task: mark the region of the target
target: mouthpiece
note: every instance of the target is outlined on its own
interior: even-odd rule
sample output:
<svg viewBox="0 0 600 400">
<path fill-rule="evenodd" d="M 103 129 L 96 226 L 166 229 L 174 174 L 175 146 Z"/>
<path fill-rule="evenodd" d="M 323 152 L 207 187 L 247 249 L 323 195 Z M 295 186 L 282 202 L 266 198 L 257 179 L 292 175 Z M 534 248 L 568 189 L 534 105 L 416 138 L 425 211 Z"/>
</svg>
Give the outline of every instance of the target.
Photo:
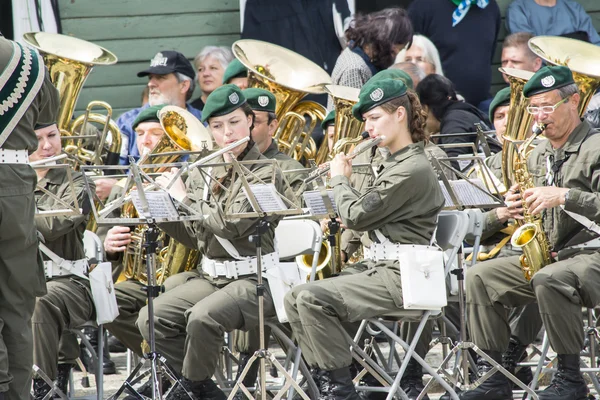
<svg viewBox="0 0 600 400">
<path fill-rule="evenodd" d="M 369 133 L 365 131 L 365 133 L 364 131 L 361 135 L 361 136 L 364 140 L 365 139 L 369 138 Z"/>
<path fill-rule="evenodd" d="M 535 125 L 532 130 L 533 131 L 533 135 L 536 136 L 540 135 L 546 128 L 546 124 L 542 124 L 544 123 L 540 124 L 535 124 Z"/>
</svg>

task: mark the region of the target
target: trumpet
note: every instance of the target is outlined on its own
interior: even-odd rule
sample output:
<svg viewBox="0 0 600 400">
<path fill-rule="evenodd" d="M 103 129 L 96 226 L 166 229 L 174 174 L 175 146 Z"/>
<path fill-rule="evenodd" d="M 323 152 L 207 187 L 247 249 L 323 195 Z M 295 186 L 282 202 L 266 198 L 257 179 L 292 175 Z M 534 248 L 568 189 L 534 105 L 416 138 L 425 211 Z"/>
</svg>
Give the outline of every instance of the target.
<svg viewBox="0 0 600 400">
<path fill-rule="evenodd" d="M 349 156 L 349 159 L 353 159 L 359 155 L 372 148 L 382 142 L 385 138 L 385 136 L 380 136 L 373 139 L 361 146 L 357 146 Z M 328 165 L 321 169 L 316 170 L 307 177 L 304 181 L 305 184 L 309 184 L 320 177 L 326 175 L 330 170 L 330 165 Z M 363 140 L 369 137 L 369 134 L 366 132 L 362 132 L 361 136 Z"/>
</svg>

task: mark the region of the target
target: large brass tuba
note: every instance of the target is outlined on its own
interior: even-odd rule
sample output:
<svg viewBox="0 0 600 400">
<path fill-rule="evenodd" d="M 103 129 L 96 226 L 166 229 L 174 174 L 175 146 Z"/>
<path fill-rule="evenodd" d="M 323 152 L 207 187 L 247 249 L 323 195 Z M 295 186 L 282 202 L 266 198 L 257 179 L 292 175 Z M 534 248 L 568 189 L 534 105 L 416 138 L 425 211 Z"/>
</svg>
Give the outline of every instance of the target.
<svg viewBox="0 0 600 400">
<path fill-rule="evenodd" d="M 64 35 L 44 32 L 31 32 L 23 34 L 23 40 L 29 45 L 37 49 L 43 57 L 52 83 L 57 87 L 60 97 L 60 109 L 57 123 L 62 135 L 72 137 L 65 140 L 64 151 L 75 157 L 74 167 L 83 164 L 117 164 L 121 146 L 121 134 L 119 128 L 112 119 L 112 109 L 108 103 L 100 101 L 92 101 L 86 109 L 86 113 L 72 121 L 73 112 L 82 88 L 87 77 L 95 65 L 111 65 L 117 63 L 117 57 L 111 52 L 90 42 Z M 88 122 L 102 124 L 102 129 L 99 133 L 94 129 L 89 129 Z M 95 108 L 103 108 L 106 114 L 91 112 Z"/>
<path fill-rule="evenodd" d="M 165 106 L 159 111 L 158 116 L 162 127 L 165 132 L 152 151 L 141 158 L 138 164 L 167 164 L 175 161 L 181 156 L 180 152 L 185 152 L 204 147 L 209 150 L 213 149 L 212 137 L 206 128 L 201 124 L 199 120 L 186 110 L 176 106 Z M 173 239 L 168 241 L 166 234 L 162 233 L 158 240 L 166 245 L 158 254 L 159 266 L 157 270 L 157 281 L 162 282 L 172 274 L 178 273 L 195 267 L 198 259 L 198 251 L 189 249 Z M 124 275 L 129 279 L 137 280 L 143 283 L 147 283 L 147 279 L 145 263 L 146 258 L 145 249 L 143 245 L 144 237 L 147 228 L 144 224 L 135 227 L 131 234 L 132 239 L 125 252 L 123 260 Z M 122 207 L 122 218 L 137 218 L 137 212 L 132 202 L 128 202 Z M 163 172 L 165 168 L 157 168 L 152 172 Z"/>
<path fill-rule="evenodd" d="M 325 89 L 332 97 L 336 114 L 334 126 L 333 150 L 329 151 L 326 138 L 323 145 L 319 148 L 316 163 L 320 164 L 325 162 L 337 153 L 348 153 L 352 150 L 350 147 L 357 144 L 363 140 L 361 134 L 364 129 L 364 122 L 360 121 L 353 117 L 352 112 L 352 107 L 358 102 L 360 89 L 337 85 L 326 85 Z"/>
<path fill-rule="evenodd" d="M 269 90 L 277 98 L 276 114 L 280 124 L 276 137 L 281 150 L 298 159 L 303 158 L 314 158 L 317 153 L 316 147 L 310 136 L 311 132 L 326 116 L 326 108 L 315 102 L 300 102 L 307 94 L 324 94 L 323 85 L 331 83 L 331 77 L 321 67 L 304 57 L 288 49 L 262 41 L 245 39 L 236 41 L 232 47 L 233 53 L 248 69 L 248 86 Z"/>
</svg>

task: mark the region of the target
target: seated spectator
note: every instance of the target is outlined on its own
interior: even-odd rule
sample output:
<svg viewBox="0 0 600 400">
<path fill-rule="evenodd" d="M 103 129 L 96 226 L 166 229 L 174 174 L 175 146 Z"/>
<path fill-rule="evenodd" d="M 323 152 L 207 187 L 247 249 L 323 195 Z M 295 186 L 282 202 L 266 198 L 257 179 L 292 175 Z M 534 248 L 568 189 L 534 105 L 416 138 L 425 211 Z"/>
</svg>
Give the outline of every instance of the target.
<svg viewBox="0 0 600 400">
<path fill-rule="evenodd" d="M 136 134 L 131 125 L 141 111 L 150 106 L 161 105 L 174 105 L 185 108 L 200 120 L 202 112 L 186 103 L 191 97 L 194 90 L 195 71 L 190 62 L 179 52 L 166 50 L 156 54 L 150 62 L 149 68 L 138 73 L 138 77 L 148 76 L 149 99 L 146 105 L 126 112 L 119 117 L 116 122 L 122 134 L 122 143 L 120 157 L 120 165 L 129 165 L 129 154 L 137 161 L 140 155 L 136 143 Z M 96 181 L 96 193 L 102 201 L 107 198 L 117 180 L 105 178 Z"/>
<path fill-rule="evenodd" d="M 223 76 L 223 84 L 233 84 L 237 86 L 242 90 L 247 89 L 248 87 L 248 71 L 246 67 L 236 58 L 234 58 L 227 67 Z"/>
<path fill-rule="evenodd" d="M 413 36 L 413 41 L 410 48 L 401 51 L 396 58 L 396 62 L 410 62 L 417 65 L 428 75 L 436 73 L 443 76 L 443 71 L 438 50 L 433 43 L 427 37 L 417 34 Z"/>
<path fill-rule="evenodd" d="M 202 110 L 207 97 L 213 90 L 222 85 L 223 77 L 225 70 L 234 57 L 230 49 L 224 46 L 205 46 L 202 50 L 194 59 L 194 63 L 197 73 L 197 80 L 201 92 L 201 96 L 195 100 L 191 102 L 191 105 L 198 110 Z"/>
<path fill-rule="evenodd" d="M 361 88 L 365 82 L 378 72 L 392 65 L 397 55 L 406 45 L 410 45 L 413 34 L 412 26 L 405 10 L 398 8 L 389 8 L 370 14 L 357 16 L 346 31 L 346 37 L 348 41 L 348 47 L 339 55 L 332 73 L 333 84 L 357 88 Z"/>
<path fill-rule="evenodd" d="M 592 19 L 585 11 L 582 5 L 573 0 L 515 0 L 508 6 L 506 21 L 508 31 L 512 33 L 519 32 L 529 32 L 536 36 L 540 35 L 565 36 L 587 41 L 600 46 L 600 37 L 593 25 Z"/>
<path fill-rule="evenodd" d="M 456 2 L 448 0 L 413 0 L 409 7 L 408 11 L 415 33 L 424 35 L 434 43 L 439 53 L 444 73 L 456 86 L 456 90 L 462 94 L 469 104 L 478 105 L 490 98 L 490 88 L 492 80 L 492 64 L 501 23 L 501 14 L 496 0 L 491 0 L 483 2 L 476 2 L 465 8 L 458 7 Z"/>
<path fill-rule="evenodd" d="M 413 85 L 415 88 L 426 75 L 422 68 L 417 65 L 410 62 L 401 62 L 393 65 L 388 69 L 396 69 L 401 70 L 407 73 L 411 78 L 413 82 Z"/>
<path fill-rule="evenodd" d="M 453 83 L 444 76 L 433 74 L 424 78 L 416 88 L 416 90 L 424 109 L 428 113 L 426 130 L 430 135 L 438 132 L 442 135 L 472 132 L 476 132 L 476 123 L 482 123 L 484 130 L 489 124 L 487 117 L 478 109 L 472 105 L 458 100 Z M 440 138 L 438 143 L 443 145 L 457 143 L 475 143 L 476 135 Z M 468 146 L 452 148 L 444 148 L 449 157 L 456 157 L 462 155 L 472 155 L 473 151 Z M 500 151 L 496 147 L 493 151 Z M 459 169 L 464 168 L 468 162 Z M 455 167 L 460 166 L 455 163 Z"/>
<path fill-rule="evenodd" d="M 528 46 L 528 40 L 535 36 L 527 32 L 518 32 L 508 35 L 505 39 L 502 46 L 501 63 L 502 67 L 507 68 L 513 68 L 526 71 L 535 72 L 541 68 L 542 64 L 542 59 L 534 54 Z M 508 83 L 507 77 L 503 75 L 503 79 Z"/>
</svg>

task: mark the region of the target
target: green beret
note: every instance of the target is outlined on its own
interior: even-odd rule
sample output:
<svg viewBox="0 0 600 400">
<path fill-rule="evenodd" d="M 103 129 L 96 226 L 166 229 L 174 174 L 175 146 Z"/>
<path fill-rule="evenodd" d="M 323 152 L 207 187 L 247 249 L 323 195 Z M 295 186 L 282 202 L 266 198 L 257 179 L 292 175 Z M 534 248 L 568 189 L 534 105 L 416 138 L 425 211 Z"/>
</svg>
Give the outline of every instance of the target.
<svg viewBox="0 0 600 400">
<path fill-rule="evenodd" d="M 276 109 L 276 98 L 271 92 L 264 89 L 256 88 L 249 88 L 242 91 L 250 106 L 253 110 L 258 111 L 272 112 L 275 113 Z"/>
<path fill-rule="evenodd" d="M 523 95 L 526 97 L 530 97 L 537 94 L 543 93 L 563 87 L 574 83 L 574 82 L 571 70 L 567 67 L 563 66 L 545 66 L 535 73 L 524 86 L 523 91 Z"/>
<path fill-rule="evenodd" d="M 389 101 L 405 95 L 407 91 L 407 87 L 402 80 L 382 79 L 365 84 L 362 88 L 359 95 L 359 102 L 352 107 L 352 112 L 355 118 L 362 121 L 364 113 Z"/>
<path fill-rule="evenodd" d="M 147 107 L 140 112 L 134 121 L 132 125 L 132 129 L 135 130 L 138 125 L 143 122 L 160 122 L 158 116 L 158 112 L 166 105 L 157 105 L 155 106 Z"/>
<path fill-rule="evenodd" d="M 490 104 L 489 109 L 489 119 L 493 124 L 494 117 L 494 113 L 497 108 L 503 106 L 508 106 L 510 103 L 510 96 L 511 92 L 510 87 L 506 87 L 498 92 Z"/>
<path fill-rule="evenodd" d="M 228 84 L 231 79 L 241 77 L 247 77 L 247 68 L 235 57 L 228 65 L 224 73 L 223 80 L 223 84 Z"/>
<path fill-rule="evenodd" d="M 414 86 L 413 81 L 409 74 L 402 70 L 393 68 L 394 69 L 386 69 L 379 72 L 369 79 L 367 83 L 374 81 L 383 79 L 387 79 L 402 80 L 408 89 L 413 89 Z"/>
<path fill-rule="evenodd" d="M 333 110 L 329 112 L 324 120 L 322 121 L 321 126 L 322 129 L 325 130 L 327 129 L 329 125 L 331 125 L 335 123 L 336 112 L 334 108 Z"/>
<path fill-rule="evenodd" d="M 245 97 L 241 90 L 238 86 L 231 84 L 227 84 L 219 87 L 209 94 L 205 103 L 205 105 L 202 111 L 202 122 L 206 122 L 211 117 L 215 117 L 229 114 L 247 102 Z"/>
</svg>

